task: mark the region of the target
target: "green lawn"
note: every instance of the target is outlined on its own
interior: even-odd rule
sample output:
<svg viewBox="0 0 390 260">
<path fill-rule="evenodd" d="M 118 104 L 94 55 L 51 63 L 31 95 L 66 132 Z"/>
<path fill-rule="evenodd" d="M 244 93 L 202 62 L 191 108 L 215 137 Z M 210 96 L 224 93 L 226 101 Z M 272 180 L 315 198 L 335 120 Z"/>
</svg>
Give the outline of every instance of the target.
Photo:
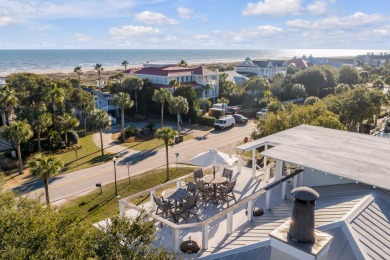
<svg viewBox="0 0 390 260">
<path fill-rule="evenodd" d="M 153 139 L 140 142 L 137 141 L 129 143 L 122 143 L 119 141 L 117 141 L 117 143 L 123 146 L 131 149 L 137 151 L 151 150 L 158 149 L 164 147 L 164 141 L 160 139 L 154 138 Z M 185 135 L 184 137 L 184 141 L 186 141 L 194 138 L 194 136 L 192 135 Z M 116 133 L 112 135 L 112 140 L 118 140 L 119 135 L 119 133 Z"/>
<path fill-rule="evenodd" d="M 115 196 L 114 184 L 110 184 L 103 187 L 103 191 L 102 195 L 98 189 L 91 193 L 78 198 L 64 205 L 62 209 L 66 214 L 76 217 L 81 225 L 86 225 L 92 228 L 92 224 L 108 218 L 117 214 L 119 214 L 119 205 L 118 200 Z M 130 185 L 127 179 L 118 182 L 118 192 L 123 198 L 148 189 L 166 182 L 166 174 L 165 167 L 161 169 L 157 169 L 131 178 Z M 178 169 L 172 168 L 170 170 L 170 180 L 189 174 L 197 168 L 191 167 L 179 167 Z M 137 202 L 142 202 L 150 199 L 148 195 L 137 199 Z"/>
<path fill-rule="evenodd" d="M 77 151 L 77 161 L 76 158 L 76 151 L 72 150 L 59 154 L 54 155 L 64 162 L 64 167 L 63 172 L 70 172 L 94 166 L 108 161 L 112 159 L 113 155 L 106 152 L 104 156 L 101 155 L 100 148 L 95 145 L 92 138 L 92 134 L 82 137 L 81 137 L 78 145 L 83 147 Z"/>
</svg>

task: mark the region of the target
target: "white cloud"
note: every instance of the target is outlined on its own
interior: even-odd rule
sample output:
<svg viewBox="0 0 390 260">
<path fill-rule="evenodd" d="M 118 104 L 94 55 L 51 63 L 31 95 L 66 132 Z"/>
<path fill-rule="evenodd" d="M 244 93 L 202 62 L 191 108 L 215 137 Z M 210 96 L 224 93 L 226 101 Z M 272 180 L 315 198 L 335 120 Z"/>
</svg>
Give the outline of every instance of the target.
<svg viewBox="0 0 390 260">
<path fill-rule="evenodd" d="M 263 0 L 265 1 L 260 1 L 256 3 L 249 2 L 246 7 L 241 13 L 246 16 L 255 15 L 268 15 L 275 16 L 290 15 L 297 14 L 301 13 L 302 9 L 303 9 L 301 5 L 303 0 Z"/>
<path fill-rule="evenodd" d="M 307 11 L 312 14 L 322 14 L 326 13 L 327 9 L 327 7 L 328 3 L 324 1 L 314 1 L 314 2 L 308 5 L 307 7 Z"/>
<path fill-rule="evenodd" d="M 183 7 L 178 7 L 177 10 L 179 17 L 184 18 L 186 19 L 191 18 L 192 14 L 193 16 L 194 11 L 191 9 Z"/>
<path fill-rule="evenodd" d="M 135 15 L 135 20 L 145 22 L 143 23 L 150 24 L 156 24 L 161 25 L 163 24 L 174 25 L 179 23 L 174 19 L 171 19 L 160 13 L 156 13 L 148 11 L 144 11 Z"/>
<path fill-rule="evenodd" d="M 123 26 L 119 28 L 118 27 L 114 27 L 109 29 L 109 34 L 113 36 L 115 38 L 121 39 L 133 36 L 134 36 L 155 35 L 160 33 L 160 31 L 156 28 L 155 28 L 148 26 L 147 27 L 143 26 L 139 26 L 127 25 L 128 26 Z"/>
<path fill-rule="evenodd" d="M 0 17 L 0 26 L 7 26 L 12 25 L 17 23 L 12 17 L 6 16 L 2 16 L 4 17 Z"/>
<path fill-rule="evenodd" d="M 79 33 L 74 33 L 76 34 L 73 34 L 72 38 L 77 41 L 80 42 L 88 42 L 93 40 L 93 38 L 89 36 L 84 35 Z"/>
<path fill-rule="evenodd" d="M 198 40 L 206 40 L 210 37 L 208 35 L 204 34 L 197 34 L 199 35 L 195 35 L 194 34 L 193 39 Z"/>
<path fill-rule="evenodd" d="M 296 19 L 291 21 L 287 21 L 287 26 L 291 28 L 302 29 L 325 29 L 344 28 L 348 28 L 364 26 L 373 25 L 386 21 L 388 18 L 376 13 L 369 15 L 359 12 L 352 15 L 343 17 L 327 17 L 319 20 L 313 21 L 300 19 Z"/>
</svg>

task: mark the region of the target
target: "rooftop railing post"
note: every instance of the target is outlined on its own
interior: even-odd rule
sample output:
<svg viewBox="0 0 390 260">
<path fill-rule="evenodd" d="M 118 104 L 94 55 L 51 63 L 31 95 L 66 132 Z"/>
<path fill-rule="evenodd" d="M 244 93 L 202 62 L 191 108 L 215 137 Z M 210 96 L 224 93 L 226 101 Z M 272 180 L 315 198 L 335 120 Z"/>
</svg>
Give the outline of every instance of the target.
<svg viewBox="0 0 390 260">
<path fill-rule="evenodd" d="M 175 253 L 179 252 L 179 229 L 175 228 L 173 228 L 173 241 L 174 249 L 173 247 Z"/>
<path fill-rule="evenodd" d="M 256 176 L 256 163 L 257 165 L 256 158 L 256 149 L 253 149 L 252 152 L 252 178 L 255 178 Z"/>
<path fill-rule="evenodd" d="M 265 169 L 267 166 L 267 162 L 268 158 L 269 157 L 265 156 L 264 157 L 263 164 Z M 265 152 L 268 148 L 268 144 L 266 144 L 265 147 Z"/>
<path fill-rule="evenodd" d="M 227 216 L 227 234 L 232 234 L 233 230 L 233 211 L 229 211 L 231 212 L 228 212 L 226 216 Z"/>
<path fill-rule="evenodd" d="M 205 250 L 209 249 L 208 248 L 209 232 L 209 225 L 207 224 L 202 226 L 202 248 Z"/>
<path fill-rule="evenodd" d="M 287 181 L 286 181 L 282 183 L 282 191 L 281 198 L 282 200 L 286 200 L 286 195 Z"/>
<path fill-rule="evenodd" d="M 119 203 L 119 207 L 120 217 L 124 217 L 125 213 L 125 203 L 121 201 Z"/>
<path fill-rule="evenodd" d="M 180 180 L 179 179 L 176 183 L 176 185 L 177 189 L 182 188 L 182 181 Z"/>
<path fill-rule="evenodd" d="M 269 183 L 270 173 L 270 169 L 271 171 L 270 167 L 266 167 L 265 170 L 264 177 L 264 181 L 265 183 Z"/>
<path fill-rule="evenodd" d="M 270 190 L 267 190 L 266 193 L 266 209 L 269 210 L 270 210 L 270 206 L 271 194 Z"/>
<path fill-rule="evenodd" d="M 276 172 L 275 180 L 279 180 L 283 178 L 283 161 L 281 160 L 276 160 L 275 172 Z"/>
<path fill-rule="evenodd" d="M 253 220 L 253 200 L 252 200 L 248 202 L 247 215 L 247 220 L 248 222 Z"/>
<path fill-rule="evenodd" d="M 242 161 L 241 157 L 239 155 L 238 157 L 238 173 L 241 173 Z"/>
<path fill-rule="evenodd" d="M 150 191 L 151 206 L 151 208 L 154 210 L 156 207 L 155 201 L 154 200 L 155 190 L 151 190 L 153 191 Z"/>
<path fill-rule="evenodd" d="M 295 189 L 298 185 L 298 175 L 295 175 L 293 178 L 293 188 Z"/>
</svg>

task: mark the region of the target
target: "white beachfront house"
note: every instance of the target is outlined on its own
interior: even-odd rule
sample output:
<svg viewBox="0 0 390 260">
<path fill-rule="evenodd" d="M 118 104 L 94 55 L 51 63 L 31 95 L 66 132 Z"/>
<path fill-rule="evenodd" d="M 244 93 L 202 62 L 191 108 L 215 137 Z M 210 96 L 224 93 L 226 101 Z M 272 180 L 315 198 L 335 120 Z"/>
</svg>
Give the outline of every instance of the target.
<svg viewBox="0 0 390 260">
<path fill-rule="evenodd" d="M 371 53 L 372 54 L 368 54 L 365 56 L 358 56 L 361 60 L 365 66 L 382 67 L 386 65 L 384 64 L 390 60 L 390 54 L 384 54 L 382 53 L 378 55 Z"/>
<path fill-rule="evenodd" d="M 252 60 L 248 56 L 243 62 L 239 64 L 234 67 L 234 71 L 247 76 L 273 77 L 274 75 L 279 74 L 286 75 L 288 65 L 286 60 Z"/>
<path fill-rule="evenodd" d="M 236 85 L 242 85 L 246 83 L 249 79 L 249 78 L 242 75 L 235 71 L 222 71 L 224 72 L 219 72 L 220 76 L 222 74 L 227 74 L 226 81 L 229 81 L 235 84 Z"/>
<path fill-rule="evenodd" d="M 111 119 L 115 125 L 116 122 L 116 118 L 121 116 L 120 115 L 120 110 L 118 105 L 113 105 L 113 97 L 110 93 L 102 92 L 98 90 L 87 88 L 83 88 L 83 90 L 88 92 L 92 95 L 93 95 L 95 106 L 95 108 L 105 110 L 111 117 Z"/>
<path fill-rule="evenodd" d="M 193 67 L 181 67 L 177 66 L 154 65 L 149 63 L 141 69 L 133 74 L 142 79 L 147 79 L 157 87 L 160 88 L 168 88 L 170 80 L 176 79 L 182 85 L 190 85 L 196 88 L 203 88 L 202 97 L 216 99 L 219 94 L 219 73 L 214 71 L 210 70 L 203 66 Z M 208 84 L 212 88 L 205 88 Z"/>
<path fill-rule="evenodd" d="M 133 216 L 143 209 L 158 222 L 155 246 L 163 246 L 178 252 L 181 244 L 191 239 L 201 245 L 201 249 L 198 253 L 189 255 L 179 254 L 186 259 L 313 259 L 390 259 L 390 167 L 388 157 L 390 153 L 390 140 L 367 135 L 306 125 L 301 125 L 236 147 L 239 162 L 234 169 L 233 179 L 237 182 L 234 191 L 238 201 L 228 207 L 223 204 L 208 203 L 207 208 L 199 202 L 197 211 L 199 222 L 194 218 L 184 221 L 175 222 L 155 214 L 156 205 L 152 201 L 137 206 L 130 201 L 138 196 L 153 195 L 164 189 L 171 188 L 175 181 L 178 188 L 183 187 L 186 176 L 132 196 L 119 201 L 120 215 Z M 309 186 L 319 193 L 319 197 L 314 208 L 316 240 L 314 244 L 297 242 L 285 237 L 280 239 L 280 231 L 290 224 L 294 201 L 291 195 L 291 190 L 300 186 Z M 241 162 L 244 157 L 240 154 L 252 150 L 252 167 L 244 167 Z M 263 216 L 255 216 L 253 210 L 255 206 L 264 210 Z M 260 166 L 256 157 L 257 150 L 263 159 Z"/>
</svg>

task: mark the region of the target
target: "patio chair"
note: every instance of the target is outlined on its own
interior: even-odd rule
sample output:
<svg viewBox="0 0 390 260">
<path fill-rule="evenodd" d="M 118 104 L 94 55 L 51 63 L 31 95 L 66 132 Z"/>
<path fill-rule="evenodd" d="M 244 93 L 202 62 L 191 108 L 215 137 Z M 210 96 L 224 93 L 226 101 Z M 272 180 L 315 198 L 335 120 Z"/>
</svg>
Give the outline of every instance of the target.
<svg viewBox="0 0 390 260">
<path fill-rule="evenodd" d="M 229 201 L 234 200 L 236 204 L 237 202 L 234 193 L 233 189 L 234 189 L 237 180 L 236 180 L 229 182 L 227 186 L 220 186 L 217 191 L 218 193 L 218 197 L 217 195 L 218 200 L 224 201 L 226 202 L 228 207 L 229 207 Z"/>
<path fill-rule="evenodd" d="M 233 170 L 231 169 L 224 168 L 222 175 L 222 176 L 227 178 L 229 182 L 232 180 L 233 174 Z"/>
<path fill-rule="evenodd" d="M 195 196 L 198 190 L 197 186 L 196 184 L 192 182 L 188 182 L 187 189 L 187 190 L 190 194 L 191 196 Z"/>
<path fill-rule="evenodd" d="M 182 218 L 188 223 L 189 216 L 191 215 L 191 214 L 195 216 L 198 222 L 199 222 L 199 219 L 197 213 L 197 208 L 196 206 L 198 198 L 197 196 L 192 196 L 194 197 L 189 197 L 185 199 L 186 201 L 181 205 L 179 207 L 178 219 L 181 218 Z"/>
<path fill-rule="evenodd" d="M 160 215 L 164 218 L 169 218 L 171 215 L 175 222 L 177 221 L 173 213 L 172 208 L 175 206 L 169 201 L 165 201 L 161 198 L 154 195 L 153 194 L 153 198 L 156 204 L 157 208 L 155 214 L 157 215 L 162 214 Z M 162 212 L 157 212 L 160 210 Z"/>
<path fill-rule="evenodd" d="M 202 179 L 204 175 L 203 170 L 201 169 L 197 169 L 199 170 L 196 170 L 193 172 L 194 176 L 194 180 L 196 181 Z"/>
<path fill-rule="evenodd" d="M 198 196 L 200 200 L 204 202 L 205 206 L 206 209 L 207 207 L 207 205 L 208 201 L 213 200 L 213 194 L 214 192 L 213 187 L 207 186 L 206 185 L 203 181 L 196 181 L 196 185 L 198 189 Z"/>
</svg>

